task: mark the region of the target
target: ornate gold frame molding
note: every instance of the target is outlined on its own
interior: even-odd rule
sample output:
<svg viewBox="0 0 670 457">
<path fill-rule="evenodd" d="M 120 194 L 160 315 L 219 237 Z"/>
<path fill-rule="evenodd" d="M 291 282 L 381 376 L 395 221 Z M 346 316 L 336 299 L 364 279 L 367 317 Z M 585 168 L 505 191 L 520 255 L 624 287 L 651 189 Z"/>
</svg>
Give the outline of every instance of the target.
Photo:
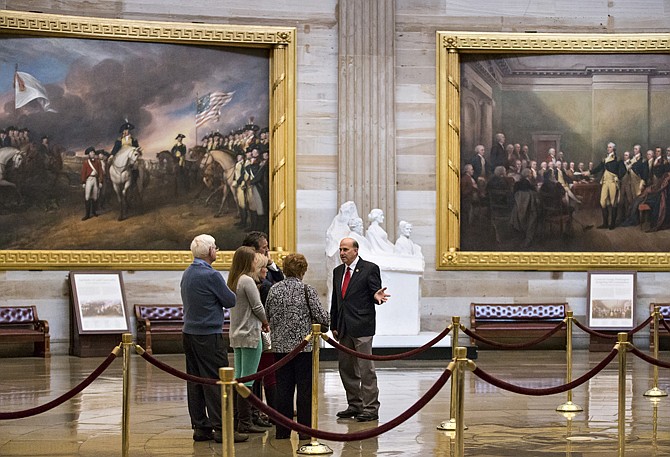
<svg viewBox="0 0 670 457">
<path fill-rule="evenodd" d="M 136 21 L 30 13 L 0 10 L 0 34 L 18 36 L 74 37 L 92 39 L 106 39 L 230 47 L 260 47 L 269 49 L 270 59 L 270 127 L 271 143 L 270 236 L 275 257 L 281 257 L 282 253 L 294 251 L 296 243 L 296 170 L 295 162 L 296 136 L 296 29 L 291 27 L 242 26 L 167 22 Z M 83 269 L 168 270 L 182 269 L 192 261 L 190 251 L 83 251 L 1 250 L 0 255 L 0 268 L 7 270 L 48 269 Z M 220 252 L 217 267 L 225 270 L 231 265 L 232 252 Z"/>
<path fill-rule="evenodd" d="M 486 33 L 438 31 L 436 35 L 436 79 L 437 199 L 436 230 L 437 237 L 436 264 L 438 270 L 549 270 L 584 271 L 594 269 L 617 269 L 657 271 L 670 269 L 670 253 L 621 252 L 466 252 L 460 250 L 460 130 L 461 122 L 460 99 L 460 55 L 464 53 L 535 53 L 668 53 L 670 49 L 670 35 L 664 34 L 562 34 Z"/>
</svg>

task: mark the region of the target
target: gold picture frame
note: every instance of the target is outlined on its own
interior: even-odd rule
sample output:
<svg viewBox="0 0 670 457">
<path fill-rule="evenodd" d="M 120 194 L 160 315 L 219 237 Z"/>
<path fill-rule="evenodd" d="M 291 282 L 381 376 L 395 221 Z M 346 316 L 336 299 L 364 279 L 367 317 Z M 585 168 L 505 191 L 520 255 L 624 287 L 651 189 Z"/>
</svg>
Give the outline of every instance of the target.
<svg viewBox="0 0 670 457">
<path fill-rule="evenodd" d="M 296 138 L 296 29 L 291 27 L 243 26 L 194 23 L 159 22 L 68 16 L 0 10 L 0 37 L 27 37 L 70 38 L 192 45 L 205 47 L 266 48 L 269 56 L 269 136 L 270 140 L 269 195 L 269 236 L 273 255 L 280 258 L 282 253 L 296 250 L 296 173 L 295 160 Z M 145 270 L 181 270 L 193 260 L 190 251 L 86 250 L 41 250 L 37 249 L 15 250 L 0 250 L 0 268 L 8 270 L 60 270 L 83 269 Z M 216 266 L 222 269 L 230 268 L 233 251 L 221 251 Z"/>
<path fill-rule="evenodd" d="M 461 57 L 467 54 L 505 54 L 512 55 L 577 54 L 588 53 L 605 55 L 612 54 L 661 54 L 670 52 L 670 36 L 666 34 L 606 34 L 493 33 L 438 31 L 436 35 L 436 122 L 437 166 L 436 185 L 437 195 L 436 234 L 437 238 L 436 263 L 437 270 L 521 270 L 584 271 L 596 269 L 624 269 L 640 271 L 652 271 L 667 270 L 670 266 L 670 254 L 662 252 L 587 252 L 481 251 L 461 251 L 460 192 L 461 154 Z"/>
</svg>

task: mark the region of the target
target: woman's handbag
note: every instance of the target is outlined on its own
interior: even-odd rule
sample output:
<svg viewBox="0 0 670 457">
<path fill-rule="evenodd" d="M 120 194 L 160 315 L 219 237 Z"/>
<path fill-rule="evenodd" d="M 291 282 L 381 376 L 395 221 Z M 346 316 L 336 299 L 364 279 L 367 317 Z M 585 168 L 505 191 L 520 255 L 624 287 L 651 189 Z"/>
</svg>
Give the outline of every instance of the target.
<svg viewBox="0 0 670 457">
<path fill-rule="evenodd" d="M 272 350 L 271 339 L 271 337 L 269 332 L 261 332 L 262 348 L 262 352 L 268 352 Z"/>
<path fill-rule="evenodd" d="M 325 333 L 329 331 L 329 327 L 326 325 L 322 324 L 319 322 L 315 321 L 314 316 L 314 312 L 313 314 L 308 294 L 307 286 L 305 283 L 304 288 L 305 300 L 310 316 L 310 322 L 313 324 L 320 324 L 321 326 L 321 333 Z"/>
</svg>

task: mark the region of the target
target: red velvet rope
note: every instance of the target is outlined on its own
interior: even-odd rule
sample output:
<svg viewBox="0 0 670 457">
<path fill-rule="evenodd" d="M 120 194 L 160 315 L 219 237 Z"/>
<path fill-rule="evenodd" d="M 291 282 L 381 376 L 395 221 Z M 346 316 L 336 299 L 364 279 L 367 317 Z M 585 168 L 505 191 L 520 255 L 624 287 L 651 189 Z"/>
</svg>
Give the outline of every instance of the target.
<svg viewBox="0 0 670 457">
<path fill-rule="evenodd" d="M 306 347 L 309 342 L 308 340 L 304 340 L 284 357 L 277 362 L 258 372 L 247 376 L 238 378 L 236 382 L 243 383 L 260 379 L 277 370 L 286 364 L 293 359 Z"/>
<path fill-rule="evenodd" d="M 75 387 L 69 391 L 55 399 L 43 405 L 25 410 L 5 413 L 0 413 L 0 420 L 18 419 L 32 416 L 43 413 L 60 405 L 66 401 L 69 400 L 82 391 L 87 387 L 105 371 L 117 357 L 117 356 L 113 351 L 91 374 Z"/>
<path fill-rule="evenodd" d="M 553 387 L 545 388 L 527 388 L 508 383 L 497 378 L 485 372 L 479 368 L 473 369 L 474 374 L 484 381 L 489 383 L 504 390 L 510 391 L 519 394 L 534 396 L 540 396 L 551 395 L 565 392 L 581 385 L 593 377 L 599 372 L 603 370 L 617 355 L 618 349 L 614 348 L 597 366 L 577 379 L 569 383 Z"/>
<path fill-rule="evenodd" d="M 574 324 L 579 328 L 590 335 L 605 339 L 616 340 L 618 335 L 614 334 L 615 335 L 607 334 L 595 331 L 584 325 L 580 323 L 577 319 L 573 319 Z"/>
<path fill-rule="evenodd" d="M 201 377 L 192 375 L 176 369 L 160 361 L 145 351 L 141 355 L 145 360 L 160 369 L 174 376 L 187 381 L 200 384 L 213 385 L 218 385 L 219 379 Z M 259 379 L 278 369 L 296 357 L 308 344 L 308 340 L 303 340 L 293 351 L 276 363 L 261 371 L 248 376 L 237 379 L 237 381 L 243 383 Z"/>
<path fill-rule="evenodd" d="M 652 322 L 653 318 L 653 316 L 649 316 L 644 322 L 640 324 L 632 330 L 628 332 L 629 337 L 632 336 L 637 333 Z"/>
<path fill-rule="evenodd" d="M 445 337 L 446 337 L 453 327 L 449 326 L 434 338 L 422 346 L 403 353 L 385 355 L 365 354 L 342 345 L 334 339 L 324 335 L 324 340 L 336 349 L 362 359 L 380 361 L 401 360 L 423 352 L 430 348 Z"/>
<path fill-rule="evenodd" d="M 668 332 L 670 332 L 670 327 L 667 323 L 665 319 L 661 319 L 660 321 Z"/>
<path fill-rule="evenodd" d="M 635 347 L 631 346 L 630 352 L 649 364 L 655 365 L 664 368 L 670 368 L 670 363 L 666 362 L 660 360 L 645 354 Z"/>
<path fill-rule="evenodd" d="M 337 433 L 324 431 L 312 428 L 298 423 L 284 416 L 264 403 L 259 398 L 252 394 L 248 398 L 250 404 L 267 415 L 274 421 L 288 428 L 315 438 L 336 441 L 346 442 L 363 440 L 378 436 L 396 427 L 412 417 L 434 398 L 439 391 L 446 383 L 452 374 L 452 370 L 446 369 L 440 377 L 426 393 L 415 403 L 411 407 L 389 422 L 377 427 L 353 433 Z"/>
<path fill-rule="evenodd" d="M 536 339 L 526 343 L 501 343 L 493 341 L 479 335 L 462 325 L 461 327 L 465 334 L 474 339 L 495 347 L 501 349 L 521 349 L 534 346 L 546 340 L 559 331 L 566 324 L 563 322 L 559 322 L 557 326 L 544 335 Z"/>
<path fill-rule="evenodd" d="M 577 327 L 586 332 L 594 336 L 605 339 L 617 340 L 618 336 L 617 334 L 607 334 L 595 331 L 586 326 L 582 324 L 577 320 L 573 318 L 573 321 Z M 628 332 L 626 332 L 629 338 L 631 337 L 649 324 L 653 319 L 652 315 L 642 323 L 633 329 Z"/>
<path fill-rule="evenodd" d="M 160 369 L 174 376 L 187 381 L 196 383 L 201 384 L 213 385 L 217 385 L 219 380 L 217 379 L 200 377 L 188 374 L 174 368 L 158 360 L 149 354 L 145 350 L 141 355 L 146 361 Z"/>
</svg>

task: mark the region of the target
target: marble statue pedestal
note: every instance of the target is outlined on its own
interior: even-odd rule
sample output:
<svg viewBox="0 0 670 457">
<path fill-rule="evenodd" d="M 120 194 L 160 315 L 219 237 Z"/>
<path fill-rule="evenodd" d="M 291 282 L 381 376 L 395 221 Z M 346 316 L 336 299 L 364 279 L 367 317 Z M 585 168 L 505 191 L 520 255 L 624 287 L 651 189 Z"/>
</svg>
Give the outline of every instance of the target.
<svg viewBox="0 0 670 457">
<path fill-rule="evenodd" d="M 381 269 L 382 283 L 387 287 L 387 292 L 391 295 L 385 304 L 377 306 L 376 313 L 376 336 L 398 336 L 405 335 L 414 336 L 419 334 L 420 328 L 420 279 L 423 271 L 399 270 L 390 271 Z"/>
<path fill-rule="evenodd" d="M 377 306 L 377 332 L 371 345 L 375 349 L 389 349 L 390 353 L 406 350 L 422 346 L 437 336 L 439 332 L 421 332 L 421 314 L 420 309 L 421 287 L 421 278 L 423 274 L 423 259 L 409 259 L 403 258 L 399 263 L 397 255 L 394 259 L 394 266 L 381 264 L 382 282 L 391 296 L 385 304 Z M 451 335 L 448 335 L 432 347 L 441 348 L 451 347 Z"/>
</svg>

